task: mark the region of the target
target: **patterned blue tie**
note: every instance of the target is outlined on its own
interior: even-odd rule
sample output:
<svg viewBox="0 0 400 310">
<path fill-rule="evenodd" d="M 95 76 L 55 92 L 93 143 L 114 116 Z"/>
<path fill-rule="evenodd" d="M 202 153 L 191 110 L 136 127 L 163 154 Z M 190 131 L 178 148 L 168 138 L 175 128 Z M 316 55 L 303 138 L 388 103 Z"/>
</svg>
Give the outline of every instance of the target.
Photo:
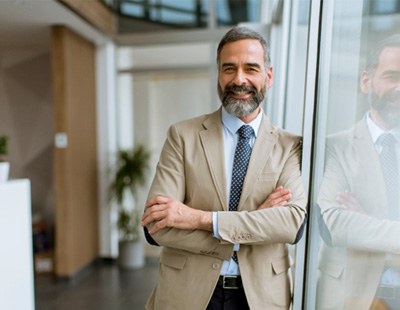
<svg viewBox="0 0 400 310">
<path fill-rule="evenodd" d="M 398 206 L 399 208 L 399 193 L 400 189 L 399 184 L 399 176 L 398 163 L 395 150 L 395 146 L 396 140 L 392 134 L 382 134 L 379 138 L 379 142 L 382 147 L 382 150 L 380 154 L 380 158 L 382 170 L 384 176 L 386 187 L 387 196 L 389 209 L 389 215 L 391 220 L 397 220 L 399 213 Z"/>
<path fill-rule="evenodd" d="M 254 132 L 252 127 L 249 125 L 244 125 L 238 129 L 239 138 L 238 143 L 236 147 L 234 158 L 232 173 L 230 193 L 229 200 L 229 211 L 237 211 L 238 206 L 247 169 L 251 153 L 251 147 L 249 142 Z M 237 253 L 235 251 L 232 258 L 237 264 L 238 262 Z"/>
</svg>

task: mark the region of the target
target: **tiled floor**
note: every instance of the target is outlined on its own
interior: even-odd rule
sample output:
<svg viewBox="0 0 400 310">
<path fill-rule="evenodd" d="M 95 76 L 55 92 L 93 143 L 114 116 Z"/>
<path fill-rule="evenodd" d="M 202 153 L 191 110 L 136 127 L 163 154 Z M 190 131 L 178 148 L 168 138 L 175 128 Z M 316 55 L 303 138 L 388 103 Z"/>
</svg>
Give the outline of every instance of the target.
<svg viewBox="0 0 400 310">
<path fill-rule="evenodd" d="M 79 280 L 73 281 L 76 283 L 68 283 L 59 281 L 55 281 L 53 277 L 49 275 L 39 275 L 35 276 L 35 296 L 36 310 L 136 310 L 143 309 L 147 299 L 151 292 L 156 281 L 157 269 L 157 264 L 156 259 L 147 260 L 146 265 L 143 269 L 131 270 L 120 269 L 115 263 L 105 262 L 97 263 L 90 272 Z"/>
</svg>

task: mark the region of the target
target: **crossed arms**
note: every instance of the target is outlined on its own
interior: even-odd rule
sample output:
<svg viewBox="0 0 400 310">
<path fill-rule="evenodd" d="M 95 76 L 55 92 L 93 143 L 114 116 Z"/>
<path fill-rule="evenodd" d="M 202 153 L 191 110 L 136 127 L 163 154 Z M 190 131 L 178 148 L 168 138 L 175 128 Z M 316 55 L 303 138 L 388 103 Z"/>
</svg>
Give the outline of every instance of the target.
<svg viewBox="0 0 400 310">
<path fill-rule="evenodd" d="M 146 226 L 152 223 L 155 223 L 148 232 L 152 235 L 164 228 L 174 228 L 186 230 L 202 230 L 212 232 L 213 230 L 213 217 L 212 212 L 195 209 L 189 207 L 177 200 L 172 198 L 161 196 L 157 196 L 147 201 L 146 208 L 142 220 L 142 226 Z M 292 196 L 290 189 L 279 186 L 271 193 L 263 203 L 256 209 L 259 210 L 286 205 Z"/>
</svg>

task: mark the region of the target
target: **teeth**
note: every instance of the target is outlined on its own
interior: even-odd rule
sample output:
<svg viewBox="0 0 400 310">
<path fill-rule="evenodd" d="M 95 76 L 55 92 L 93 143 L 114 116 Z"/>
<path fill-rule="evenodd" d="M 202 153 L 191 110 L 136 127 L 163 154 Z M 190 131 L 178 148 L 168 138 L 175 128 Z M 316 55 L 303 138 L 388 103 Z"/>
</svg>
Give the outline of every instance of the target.
<svg viewBox="0 0 400 310">
<path fill-rule="evenodd" d="M 244 95 L 248 93 L 244 91 L 239 91 L 237 92 L 233 92 L 237 95 Z"/>
</svg>

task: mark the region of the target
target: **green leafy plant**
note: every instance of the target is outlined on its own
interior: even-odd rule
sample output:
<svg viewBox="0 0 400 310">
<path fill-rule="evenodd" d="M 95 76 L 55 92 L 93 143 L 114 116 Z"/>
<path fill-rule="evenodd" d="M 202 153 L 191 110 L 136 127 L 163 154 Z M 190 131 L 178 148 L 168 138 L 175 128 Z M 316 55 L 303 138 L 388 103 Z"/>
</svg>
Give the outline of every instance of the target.
<svg viewBox="0 0 400 310">
<path fill-rule="evenodd" d="M 8 154 L 8 137 L 6 136 L 0 136 L 0 162 L 5 161 L 6 161 L 6 157 Z"/>
<path fill-rule="evenodd" d="M 135 210 L 127 210 L 122 207 L 119 211 L 118 221 L 117 222 L 117 226 L 119 230 L 120 235 L 120 239 L 126 241 L 134 242 L 139 240 L 139 233 L 140 215 L 138 211 L 134 209 Z"/>
<path fill-rule="evenodd" d="M 118 204 L 118 219 L 117 224 L 119 231 L 121 240 L 128 241 L 135 241 L 139 239 L 140 229 L 140 214 L 136 211 L 123 205 L 125 196 L 129 191 L 135 198 L 138 187 L 145 184 L 146 178 L 146 173 L 149 167 L 149 162 L 150 154 L 143 145 L 138 145 L 132 150 L 120 150 L 117 155 L 117 164 L 114 178 L 110 185 L 109 192 L 110 200 L 115 200 Z"/>
</svg>

